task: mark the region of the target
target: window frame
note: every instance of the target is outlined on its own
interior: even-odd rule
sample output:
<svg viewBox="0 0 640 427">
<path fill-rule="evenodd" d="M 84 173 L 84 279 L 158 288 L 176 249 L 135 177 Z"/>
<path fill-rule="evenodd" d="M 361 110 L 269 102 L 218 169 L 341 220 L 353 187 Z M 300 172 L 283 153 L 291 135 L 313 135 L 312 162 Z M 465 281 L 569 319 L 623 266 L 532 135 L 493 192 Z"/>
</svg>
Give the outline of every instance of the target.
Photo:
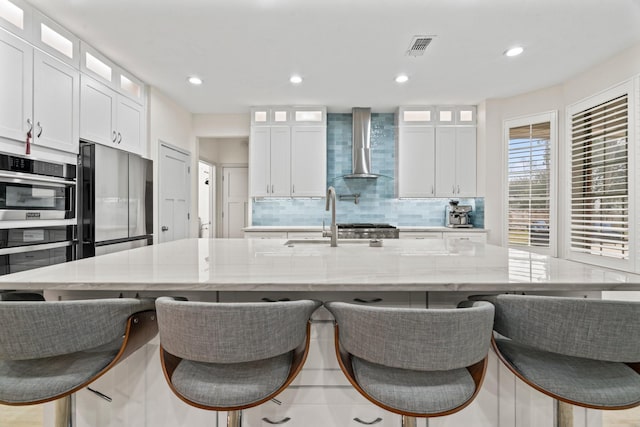
<svg viewBox="0 0 640 427">
<path fill-rule="evenodd" d="M 585 98 L 566 107 L 566 114 L 564 162 L 567 172 L 564 188 L 566 197 L 563 204 L 564 210 L 564 231 L 563 239 L 565 250 L 564 257 L 570 260 L 632 272 L 636 270 L 637 243 L 636 212 L 635 206 L 638 195 L 636 191 L 636 183 L 638 179 L 636 165 L 640 159 L 636 158 L 636 147 L 637 142 L 636 131 L 638 125 L 635 111 L 638 100 L 637 91 L 637 78 L 624 82 L 589 97 Z M 629 253 L 628 259 L 618 259 L 577 252 L 571 249 L 572 178 L 572 116 L 576 114 L 607 102 L 626 94 L 628 100 L 627 121 L 627 156 L 628 180 L 627 184 Z"/>
<path fill-rule="evenodd" d="M 504 160 L 503 164 L 504 178 L 504 189 L 503 202 L 504 210 L 503 239 L 502 246 L 516 249 L 556 257 L 558 252 L 558 223 L 557 219 L 558 205 L 558 149 L 558 114 L 556 110 L 536 114 L 506 119 L 503 122 L 503 148 Z M 523 246 L 509 246 L 509 147 L 510 129 L 517 127 L 528 126 L 546 122 L 550 122 L 550 132 L 549 151 L 550 157 L 549 180 L 549 247 Z"/>
</svg>

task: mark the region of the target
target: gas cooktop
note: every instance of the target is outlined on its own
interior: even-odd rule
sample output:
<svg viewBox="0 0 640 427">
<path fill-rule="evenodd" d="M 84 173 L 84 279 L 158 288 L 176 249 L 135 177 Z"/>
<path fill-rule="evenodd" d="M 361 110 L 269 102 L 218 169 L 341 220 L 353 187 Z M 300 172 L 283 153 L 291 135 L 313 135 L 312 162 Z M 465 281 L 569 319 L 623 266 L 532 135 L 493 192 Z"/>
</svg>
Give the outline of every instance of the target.
<svg viewBox="0 0 640 427">
<path fill-rule="evenodd" d="M 363 223 L 349 223 L 345 224 L 337 224 L 338 228 L 338 238 L 355 239 L 364 239 L 369 238 L 378 239 L 389 238 L 394 239 L 399 238 L 399 231 L 396 227 L 389 224 Z"/>
</svg>

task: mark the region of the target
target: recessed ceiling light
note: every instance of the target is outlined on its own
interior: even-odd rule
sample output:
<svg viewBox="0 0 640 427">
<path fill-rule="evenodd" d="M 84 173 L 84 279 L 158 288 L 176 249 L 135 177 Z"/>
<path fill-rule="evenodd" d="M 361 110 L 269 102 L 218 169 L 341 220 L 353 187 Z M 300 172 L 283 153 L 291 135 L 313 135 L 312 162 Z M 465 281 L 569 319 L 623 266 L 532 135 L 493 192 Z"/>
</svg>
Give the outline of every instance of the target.
<svg viewBox="0 0 640 427">
<path fill-rule="evenodd" d="M 294 75 L 290 77 L 290 82 L 294 84 L 300 84 L 302 81 L 302 77 L 298 75 Z"/>
<path fill-rule="evenodd" d="M 192 76 L 188 78 L 188 82 L 193 85 L 200 85 L 203 83 L 202 79 L 196 76 Z"/>
<path fill-rule="evenodd" d="M 523 53 L 524 49 L 520 46 L 517 46 L 513 47 L 504 52 L 504 55 L 511 57 L 519 55 L 522 53 Z"/>
<path fill-rule="evenodd" d="M 401 74 L 396 77 L 395 80 L 398 83 L 404 83 L 408 81 L 409 79 L 407 75 Z"/>
</svg>

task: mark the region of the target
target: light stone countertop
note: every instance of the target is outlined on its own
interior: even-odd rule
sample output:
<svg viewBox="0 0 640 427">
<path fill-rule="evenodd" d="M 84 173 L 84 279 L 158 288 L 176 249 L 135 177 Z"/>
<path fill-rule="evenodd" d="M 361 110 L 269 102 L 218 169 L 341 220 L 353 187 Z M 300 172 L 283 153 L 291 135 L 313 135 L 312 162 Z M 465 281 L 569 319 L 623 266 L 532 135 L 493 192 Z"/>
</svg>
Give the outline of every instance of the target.
<svg viewBox="0 0 640 427">
<path fill-rule="evenodd" d="M 486 232 L 489 230 L 482 228 L 454 228 L 442 226 L 396 226 L 400 232 L 482 232 Z M 297 232 L 303 232 L 322 231 L 322 226 L 250 226 L 243 228 L 243 231 L 248 232 L 280 232 L 284 231 Z"/>
<path fill-rule="evenodd" d="M 0 289 L 159 291 L 365 291 L 486 291 L 640 290 L 640 275 L 622 272 L 491 245 L 463 241 L 386 239 L 382 248 L 368 247 L 368 241 L 340 241 L 338 248 L 331 248 L 325 243 L 297 243 L 287 246 L 284 239 L 185 239 L 7 275 L 0 276 Z"/>
</svg>

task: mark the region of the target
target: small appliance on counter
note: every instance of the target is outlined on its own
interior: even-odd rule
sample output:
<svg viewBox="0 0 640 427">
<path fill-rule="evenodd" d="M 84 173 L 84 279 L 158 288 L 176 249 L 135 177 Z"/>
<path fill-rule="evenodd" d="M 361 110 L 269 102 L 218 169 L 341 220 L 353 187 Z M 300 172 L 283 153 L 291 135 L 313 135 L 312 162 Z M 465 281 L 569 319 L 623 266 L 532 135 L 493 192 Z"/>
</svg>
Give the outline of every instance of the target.
<svg viewBox="0 0 640 427">
<path fill-rule="evenodd" d="M 455 200 L 451 200 L 446 210 L 446 226 L 452 228 L 472 228 L 471 217 L 472 206 L 468 205 L 459 205 L 459 201 Z"/>
</svg>

